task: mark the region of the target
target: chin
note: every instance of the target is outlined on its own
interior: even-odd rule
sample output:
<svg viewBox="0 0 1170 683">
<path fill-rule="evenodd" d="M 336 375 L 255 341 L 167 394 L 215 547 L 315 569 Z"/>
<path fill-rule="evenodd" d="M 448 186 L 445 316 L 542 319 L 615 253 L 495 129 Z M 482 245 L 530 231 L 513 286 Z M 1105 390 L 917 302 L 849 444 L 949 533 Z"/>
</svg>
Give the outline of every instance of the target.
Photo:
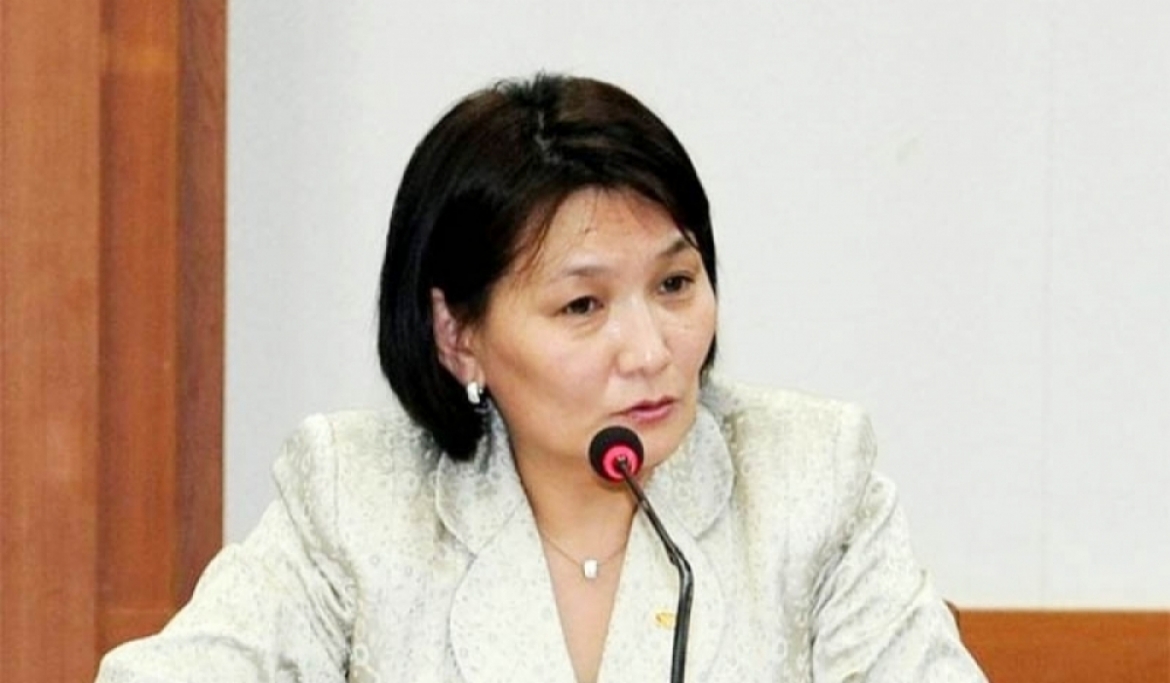
<svg viewBox="0 0 1170 683">
<path fill-rule="evenodd" d="M 684 420 L 680 419 L 677 423 L 660 425 L 659 428 L 652 428 L 645 430 L 636 430 L 642 438 L 646 457 L 646 468 L 652 468 L 669 459 L 682 444 L 688 435 L 696 417 L 692 411 Z"/>
</svg>

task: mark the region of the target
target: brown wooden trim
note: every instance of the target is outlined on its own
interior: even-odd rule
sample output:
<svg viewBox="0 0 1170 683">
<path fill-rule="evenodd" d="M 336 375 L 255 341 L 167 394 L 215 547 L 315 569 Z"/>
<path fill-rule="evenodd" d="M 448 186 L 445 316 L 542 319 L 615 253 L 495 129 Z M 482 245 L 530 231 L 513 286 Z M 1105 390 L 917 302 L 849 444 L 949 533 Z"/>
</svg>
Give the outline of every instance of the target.
<svg viewBox="0 0 1170 683">
<path fill-rule="evenodd" d="M 68 0 L 3 0 L 0 12 L 0 680 L 10 683 L 92 680 L 99 653 L 125 639 L 154 631 L 188 598 L 193 581 L 221 541 L 225 0 L 103 0 L 81 4 Z"/>
<path fill-rule="evenodd" d="M 174 606 L 166 605 L 152 608 L 118 608 L 106 610 L 103 617 L 103 638 L 114 643 L 122 643 L 145 634 L 158 632 L 174 615 Z"/>
<path fill-rule="evenodd" d="M 178 457 L 180 492 L 180 563 L 174 592 L 179 603 L 187 601 L 200 573 L 222 543 L 222 479 L 224 331 L 225 278 L 224 274 L 226 95 L 226 0 L 186 0 L 182 3 L 180 27 L 180 125 L 179 298 L 179 428 Z"/>
<path fill-rule="evenodd" d="M 222 542 L 222 448 L 224 97 L 224 2 L 204 0 L 105 0 L 104 20 L 106 52 L 103 98 L 103 197 L 103 261 L 105 277 L 102 337 L 103 366 L 103 565 L 100 650 L 158 629 L 158 619 L 125 616 L 171 614 L 187 599 L 200 572 Z"/>
<path fill-rule="evenodd" d="M 0 680 L 15 682 L 46 680 L 75 681 L 90 677 L 96 660 L 93 613 L 98 597 L 96 567 L 99 403 L 98 342 L 100 284 L 97 250 L 100 233 L 100 156 L 98 138 L 100 119 L 100 11 L 96 5 L 65 0 L 5 0 L 0 18 Z"/>
<path fill-rule="evenodd" d="M 100 577 L 103 597 L 98 614 L 101 650 L 112 644 L 110 614 L 120 610 L 153 610 L 172 606 L 171 580 L 177 558 L 175 547 L 178 523 L 174 510 L 177 481 L 176 473 L 177 285 L 177 69 L 177 19 L 171 2 L 135 3 L 130 0 L 105 1 L 103 21 L 106 56 L 103 78 L 102 177 L 103 204 L 102 415 L 102 508 Z"/>
<path fill-rule="evenodd" d="M 993 683 L 1164 683 L 1170 680 L 1170 612 L 1068 611 L 987 611 L 962 609 L 961 628 L 963 640 Z"/>
</svg>

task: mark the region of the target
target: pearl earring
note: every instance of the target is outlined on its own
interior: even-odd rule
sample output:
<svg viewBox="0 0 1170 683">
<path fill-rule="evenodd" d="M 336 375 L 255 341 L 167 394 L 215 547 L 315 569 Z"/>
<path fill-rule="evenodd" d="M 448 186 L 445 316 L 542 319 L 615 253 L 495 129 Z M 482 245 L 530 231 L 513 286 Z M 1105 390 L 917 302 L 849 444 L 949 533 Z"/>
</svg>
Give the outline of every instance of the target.
<svg viewBox="0 0 1170 683">
<path fill-rule="evenodd" d="M 475 381 L 471 381 L 466 386 L 466 393 L 468 401 L 471 405 L 476 406 L 480 404 L 482 397 L 481 386 Z"/>
</svg>

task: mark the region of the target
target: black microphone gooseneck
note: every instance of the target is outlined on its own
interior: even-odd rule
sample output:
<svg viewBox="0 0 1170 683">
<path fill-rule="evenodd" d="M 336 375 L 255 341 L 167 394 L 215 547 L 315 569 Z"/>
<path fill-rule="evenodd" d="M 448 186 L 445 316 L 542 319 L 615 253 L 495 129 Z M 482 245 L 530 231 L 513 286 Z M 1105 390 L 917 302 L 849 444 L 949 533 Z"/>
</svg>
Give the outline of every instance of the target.
<svg viewBox="0 0 1170 683">
<path fill-rule="evenodd" d="M 626 427 L 612 426 L 602 430 L 595 435 L 590 446 L 590 462 L 597 475 L 611 482 L 624 482 L 636 498 L 639 508 L 646 514 L 661 542 L 670 561 L 677 568 L 679 579 L 679 595 L 675 618 L 671 676 L 671 683 L 683 683 L 684 677 L 691 606 L 693 595 L 693 576 L 690 565 L 683 554 L 672 540 L 634 476 L 641 468 L 644 458 L 643 446 L 638 435 Z"/>
</svg>

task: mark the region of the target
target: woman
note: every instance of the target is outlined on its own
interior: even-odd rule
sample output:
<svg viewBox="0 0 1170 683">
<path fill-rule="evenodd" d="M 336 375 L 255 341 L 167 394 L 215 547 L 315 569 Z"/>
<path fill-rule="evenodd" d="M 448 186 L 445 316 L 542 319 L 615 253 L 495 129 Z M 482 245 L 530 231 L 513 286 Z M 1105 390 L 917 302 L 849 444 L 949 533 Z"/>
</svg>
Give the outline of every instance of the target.
<svg viewBox="0 0 1170 683">
<path fill-rule="evenodd" d="M 686 670 L 691 681 L 980 681 L 983 677 L 960 643 L 951 617 L 910 554 L 905 528 L 891 485 L 870 469 L 875 449 L 866 417 L 853 406 L 787 392 L 751 390 L 706 378 L 716 345 L 715 251 L 705 193 L 685 151 L 665 125 L 634 98 L 612 85 L 584 79 L 540 75 L 529 82 L 507 82 L 469 96 L 439 121 L 417 148 L 405 172 L 392 214 L 381 284 L 379 352 L 398 403 L 389 410 L 313 417 L 288 442 L 274 469 L 281 496 L 245 543 L 227 548 L 209 566 L 190 604 L 159 635 L 114 650 L 103 662 L 100 681 L 666 681 L 670 671 L 677 574 L 627 491 L 592 474 L 586 455 L 593 434 L 613 424 L 634 429 L 646 447 L 640 479 L 696 577 Z"/>
</svg>

